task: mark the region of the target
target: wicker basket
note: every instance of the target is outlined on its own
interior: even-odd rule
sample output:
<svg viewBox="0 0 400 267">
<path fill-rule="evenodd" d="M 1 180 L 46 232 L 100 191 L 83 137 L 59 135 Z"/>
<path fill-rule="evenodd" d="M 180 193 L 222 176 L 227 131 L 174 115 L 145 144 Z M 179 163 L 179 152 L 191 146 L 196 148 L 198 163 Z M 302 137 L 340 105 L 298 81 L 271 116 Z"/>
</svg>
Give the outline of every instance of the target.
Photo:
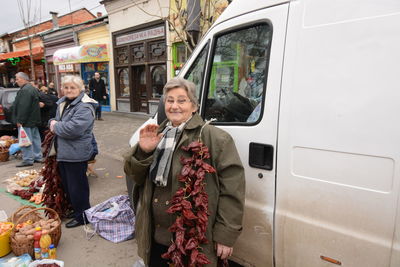
<svg viewBox="0 0 400 267">
<path fill-rule="evenodd" d="M 58 222 L 58 226 L 54 227 L 50 230 L 48 234 L 50 235 L 52 242 L 55 246 L 57 246 L 61 237 L 61 221 L 58 214 L 53 209 L 47 208 L 36 208 L 28 211 L 17 219 L 15 225 L 22 223 L 28 220 L 32 220 L 34 223 L 42 219 L 53 219 Z M 25 253 L 29 253 L 33 258 L 34 254 L 34 240 L 30 240 L 26 239 L 24 242 L 18 241 L 14 238 L 17 231 L 16 227 L 14 227 L 11 233 L 11 247 L 13 252 L 17 257 Z M 47 214 L 46 216 L 45 211 Z"/>
<path fill-rule="evenodd" d="M 22 206 L 17 210 L 13 213 L 9 219 L 10 222 L 14 223 L 15 226 L 17 222 L 21 216 L 27 213 L 27 212 L 37 208 L 38 207 L 27 205 L 26 206 Z M 42 219 L 35 213 L 31 213 L 25 217 L 25 221 L 29 220 L 36 221 Z"/>
<path fill-rule="evenodd" d="M 3 152 L 0 152 L 0 162 L 3 162 L 8 161 L 9 157 L 9 151 L 7 150 Z"/>
</svg>

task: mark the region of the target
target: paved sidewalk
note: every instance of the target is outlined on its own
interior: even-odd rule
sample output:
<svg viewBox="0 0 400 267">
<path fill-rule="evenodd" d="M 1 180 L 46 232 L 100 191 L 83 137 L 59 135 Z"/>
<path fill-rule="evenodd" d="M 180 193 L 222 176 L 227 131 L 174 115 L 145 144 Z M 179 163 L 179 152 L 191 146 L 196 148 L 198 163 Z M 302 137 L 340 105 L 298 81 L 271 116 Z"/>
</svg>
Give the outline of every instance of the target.
<svg viewBox="0 0 400 267">
<path fill-rule="evenodd" d="M 129 113 L 118 113 L 114 112 L 112 113 L 102 113 L 105 115 L 103 117 L 104 121 L 95 121 L 94 133 L 96 137 L 98 143 L 100 154 L 106 155 L 108 156 L 122 161 L 122 155 L 129 147 L 129 142 L 130 138 L 137 128 L 150 118 L 149 116 L 128 114 Z"/>
<path fill-rule="evenodd" d="M 95 166 L 98 177 L 89 177 L 91 193 L 90 199 L 92 206 L 102 202 L 113 196 L 121 194 L 127 194 L 122 158 L 121 156 L 129 147 L 128 143 L 133 132 L 149 117 L 137 115 L 118 113 L 103 113 L 104 121 L 96 121 L 94 131 L 98 144 L 100 153 L 97 157 L 97 162 Z M 131 267 L 137 259 L 137 249 L 135 239 L 117 244 L 115 244 L 98 236 L 94 236 L 91 240 L 87 240 L 83 227 L 79 227 L 71 229 L 66 229 L 64 220 L 62 228 L 62 236 L 57 251 L 58 259 L 63 260 L 66 267 L 82 266 L 127 266 Z M 0 182 L 12 176 L 22 168 L 14 167 L 19 161 L 15 159 L 0 164 Z M 5 210 L 9 216 L 22 204 L 0 192 L 0 210 Z M 40 169 L 42 164 L 33 164 L 35 166 L 23 169 Z M 0 183 L 0 187 L 5 188 L 4 184 Z M 13 256 L 10 253 L 8 257 Z"/>
</svg>

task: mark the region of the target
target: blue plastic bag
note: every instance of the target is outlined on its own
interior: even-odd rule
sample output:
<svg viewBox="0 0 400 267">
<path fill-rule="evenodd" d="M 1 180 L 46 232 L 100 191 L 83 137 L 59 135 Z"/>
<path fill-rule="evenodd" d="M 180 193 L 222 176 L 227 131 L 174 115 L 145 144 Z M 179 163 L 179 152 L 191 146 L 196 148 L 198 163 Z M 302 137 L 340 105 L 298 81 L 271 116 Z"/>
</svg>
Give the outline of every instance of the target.
<svg viewBox="0 0 400 267">
<path fill-rule="evenodd" d="M 9 154 L 12 155 L 13 155 L 21 150 L 21 149 L 18 143 L 15 143 L 11 145 L 9 149 Z"/>
<path fill-rule="evenodd" d="M 26 253 L 18 257 L 14 257 L 7 259 L 0 259 L 0 267 L 28 267 L 28 266 L 32 261 L 32 259 L 30 255 Z"/>
</svg>

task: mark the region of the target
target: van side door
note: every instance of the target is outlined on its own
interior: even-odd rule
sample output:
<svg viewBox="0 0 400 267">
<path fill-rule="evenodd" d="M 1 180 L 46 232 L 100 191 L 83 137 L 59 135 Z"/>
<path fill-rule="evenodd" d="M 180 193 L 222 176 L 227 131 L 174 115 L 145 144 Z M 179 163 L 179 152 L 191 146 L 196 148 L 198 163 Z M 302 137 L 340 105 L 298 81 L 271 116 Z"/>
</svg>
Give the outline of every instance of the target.
<svg viewBox="0 0 400 267">
<path fill-rule="evenodd" d="M 211 37 L 209 60 L 205 73 L 206 78 L 202 86 L 201 113 L 205 120 L 216 119 L 213 124 L 227 131 L 234 139 L 245 169 L 246 181 L 246 202 L 243 231 L 234 247 L 233 260 L 245 266 L 273 266 L 273 231 L 275 196 L 276 163 L 275 158 L 277 139 L 278 115 L 280 93 L 282 65 L 288 8 L 288 4 L 283 4 L 242 15 L 221 23 L 214 27 L 206 37 Z"/>
</svg>

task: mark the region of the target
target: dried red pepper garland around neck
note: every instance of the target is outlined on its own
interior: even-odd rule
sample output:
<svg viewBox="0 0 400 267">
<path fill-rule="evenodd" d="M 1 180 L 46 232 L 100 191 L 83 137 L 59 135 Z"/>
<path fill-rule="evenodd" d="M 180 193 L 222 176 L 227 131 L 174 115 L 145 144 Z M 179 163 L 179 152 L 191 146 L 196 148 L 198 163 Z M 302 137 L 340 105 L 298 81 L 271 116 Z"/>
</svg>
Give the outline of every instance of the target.
<svg viewBox="0 0 400 267">
<path fill-rule="evenodd" d="M 202 251 L 201 244 L 207 244 L 206 232 L 208 221 L 208 195 L 205 189 L 205 181 L 206 173 L 213 173 L 217 170 L 203 160 L 210 158 L 209 148 L 200 141 L 195 141 L 186 146 L 181 147 L 184 151 L 191 152 L 192 156 L 188 158 L 181 157 L 180 161 L 183 166 L 178 177 L 179 182 L 183 183 L 183 187 L 179 188 L 174 195 L 171 201 L 171 206 L 167 209 L 167 213 L 176 215 L 176 220 L 168 230 L 173 233 L 173 242 L 168 249 L 168 251 L 162 255 L 162 258 L 171 260 L 175 267 L 191 266 L 201 266 L 211 263 L 207 257 Z"/>
<path fill-rule="evenodd" d="M 44 163 L 44 167 L 41 172 L 45 183 L 43 206 L 44 205 L 54 210 L 58 213 L 60 217 L 64 216 L 70 207 L 69 201 L 68 201 L 63 189 L 61 179 L 58 172 L 58 167 L 56 159 L 56 156 L 50 156 L 45 158 Z M 44 155 L 48 154 L 51 148 L 53 142 L 54 134 L 49 131 L 46 135 L 42 145 L 44 149 Z"/>
</svg>

